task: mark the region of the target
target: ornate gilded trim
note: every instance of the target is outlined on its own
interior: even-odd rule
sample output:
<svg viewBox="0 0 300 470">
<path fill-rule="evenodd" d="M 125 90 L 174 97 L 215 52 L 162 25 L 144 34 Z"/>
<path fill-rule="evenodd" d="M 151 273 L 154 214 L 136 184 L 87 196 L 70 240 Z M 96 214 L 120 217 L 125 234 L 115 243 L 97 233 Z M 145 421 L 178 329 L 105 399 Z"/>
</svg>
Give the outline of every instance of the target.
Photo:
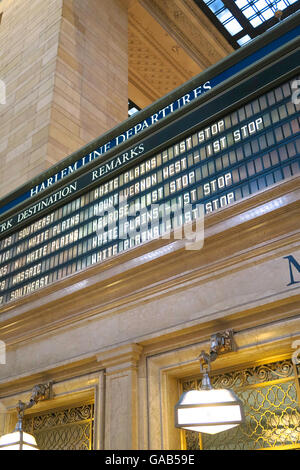
<svg viewBox="0 0 300 470">
<path fill-rule="evenodd" d="M 94 408 L 93 404 L 87 404 L 70 408 L 54 410 L 42 414 L 31 416 L 25 416 L 23 426 L 24 430 L 34 435 L 37 441 L 39 449 L 44 450 L 91 450 L 93 446 L 93 434 Z"/>
</svg>

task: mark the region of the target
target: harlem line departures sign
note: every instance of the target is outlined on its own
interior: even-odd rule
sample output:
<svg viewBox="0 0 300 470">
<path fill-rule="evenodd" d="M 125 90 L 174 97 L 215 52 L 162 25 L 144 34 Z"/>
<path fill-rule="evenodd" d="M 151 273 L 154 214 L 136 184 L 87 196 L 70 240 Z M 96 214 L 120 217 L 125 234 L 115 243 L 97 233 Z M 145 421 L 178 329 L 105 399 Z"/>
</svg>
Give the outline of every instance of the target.
<svg viewBox="0 0 300 470">
<path fill-rule="evenodd" d="M 199 93 L 192 109 L 187 106 L 177 119 L 170 120 L 165 110 L 165 124 L 139 140 L 108 159 L 87 166 L 84 173 L 72 173 L 72 177 L 55 189 L 55 184 L 43 192 L 39 186 L 33 186 L 33 199 L 11 211 L 12 204 L 3 203 L 0 224 L 0 305 L 9 303 L 81 270 L 110 258 L 148 241 L 158 238 L 183 225 L 198 219 L 200 205 L 205 214 L 209 214 L 256 194 L 283 181 L 300 176 L 299 104 L 293 100 L 294 84 L 300 79 L 299 70 L 300 56 L 297 38 L 300 29 L 294 27 L 277 38 L 268 44 L 269 55 L 264 56 L 258 68 L 249 60 L 252 72 L 236 86 L 230 87 L 230 79 L 225 91 L 214 93 L 210 100 L 208 84 L 205 101 Z M 200 73 L 199 88 L 204 83 Z M 259 50 L 250 53 L 259 56 Z M 234 78 L 234 65 L 230 66 Z M 255 95 L 255 89 L 263 90 Z"/>
</svg>

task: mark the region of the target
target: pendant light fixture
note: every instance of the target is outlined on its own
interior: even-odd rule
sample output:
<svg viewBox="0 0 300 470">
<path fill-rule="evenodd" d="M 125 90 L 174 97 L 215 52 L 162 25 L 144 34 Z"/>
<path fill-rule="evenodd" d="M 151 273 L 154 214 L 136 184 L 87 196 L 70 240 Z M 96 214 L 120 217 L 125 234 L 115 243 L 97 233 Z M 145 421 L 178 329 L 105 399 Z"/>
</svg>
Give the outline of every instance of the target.
<svg viewBox="0 0 300 470">
<path fill-rule="evenodd" d="M 203 374 L 201 389 L 188 391 L 183 393 L 175 407 L 175 426 L 183 429 L 195 431 L 203 433 L 214 434 L 224 431 L 239 425 L 244 421 L 244 414 L 242 402 L 231 389 L 214 389 L 211 384 L 209 376 L 210 367 L 210 363 L 217 358 L 218 354 L 222 354 L 226 352 L 233 351 L 233 333 L 231 329 L 223 333 L 219 333 L 211 337 L 211 346 L 209 355 L 202 350 L 199 358 L 200 362 L 200 370 Z"/>
</svg>

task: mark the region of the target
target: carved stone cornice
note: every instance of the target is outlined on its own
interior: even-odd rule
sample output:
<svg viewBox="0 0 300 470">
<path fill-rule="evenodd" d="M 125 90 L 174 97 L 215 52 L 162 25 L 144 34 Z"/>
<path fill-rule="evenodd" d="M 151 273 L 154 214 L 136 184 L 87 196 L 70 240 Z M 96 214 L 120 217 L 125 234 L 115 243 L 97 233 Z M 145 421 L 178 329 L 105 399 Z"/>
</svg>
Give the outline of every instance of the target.
<svg viewBox="0 0 300 470">
<path fill-rule="evenodd" d="M 228 55 L 233 49 L 217 29 L 195 3 L 193 0 L 164 0 L 163 2 L 159 0 L 138 0 L 141 4 L 163 27 L 194 60 L 203 69 L 208 67 Z"/>
<path fill-rule="evenodd" d="M 143 23 L 143 19 L 135 14 L 131 14 L 128 19 L 129 22 L 130 34 L 135 34 L 137 38 L 136 43 L 140 45 L 143 41 L 147 46 L 149 55 L 155 56 L 159 56 L 161 61 L 162 66 L 169 67 L 169 73 L 172 69 L 174 74 L 175 71 L 177 76 L 173 77 L 174 82 L 172 84 L 174 89 L 177 86 L 176 81 L 186 81 L 193 76 L 195 70 L 190 71 L 183 68 L 178 56 L 175 54 L 178 50 L 179 46 L 173 45 L 172 48 L 173 55 L 170 55 L 169 44 L 162 44 L 160 40 L 161 38 L 156 36 L 156 31 L 147 26 Z M 133 55 L 131 51 L 128 54 Z M 167 36 L 166 32 L 164 36 Z"/>
<path fill-rule="evenodd" d="M 198 65 L 153 17 L 136 0 L 129 6 L 128 19 L 128 46 L 129 74 L 129 97 L 139 106 L 144 107 L 181 85 L 202 71 Z"/>
</svg>

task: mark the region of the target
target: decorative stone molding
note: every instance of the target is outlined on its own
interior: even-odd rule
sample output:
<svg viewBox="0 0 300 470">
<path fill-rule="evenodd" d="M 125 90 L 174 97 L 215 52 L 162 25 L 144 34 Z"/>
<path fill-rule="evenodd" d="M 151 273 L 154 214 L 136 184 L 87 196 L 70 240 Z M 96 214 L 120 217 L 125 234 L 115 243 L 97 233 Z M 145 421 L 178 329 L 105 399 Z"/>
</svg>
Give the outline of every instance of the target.
<svg viewBox="0 0 300 470">
<path fill-rule="evenodd" d="M 217 29 L 195 3 L 191 0 L 167 0 L 163 1 L 157 0 L 139 0 L 142 6 L 150 12 L 153 16 L 202 69 L 206 68 L 229 54 L 233 49 Z"/>
<path fill-rule="evenodd" d="M 201 70 L 199 66 L 161 25 L 135 0 L 129 7 L 128 22 L 129 88 L 129 97 L 142 108 L 168 93 L 199 73 Z"/>
<path fill-rule="evenodd" d="M 110 374 L 114 374 L 120 371 L 131 369 L 136 369 L 138 364 L 139 359 L 143 349 L 141 345 L 135 344 L 127 344 L 129 345 L 122 346 L 102 352 L 96 355 L 98 361 L 100 366 L 106 369 L 106 375 Z"/>
</svg>

